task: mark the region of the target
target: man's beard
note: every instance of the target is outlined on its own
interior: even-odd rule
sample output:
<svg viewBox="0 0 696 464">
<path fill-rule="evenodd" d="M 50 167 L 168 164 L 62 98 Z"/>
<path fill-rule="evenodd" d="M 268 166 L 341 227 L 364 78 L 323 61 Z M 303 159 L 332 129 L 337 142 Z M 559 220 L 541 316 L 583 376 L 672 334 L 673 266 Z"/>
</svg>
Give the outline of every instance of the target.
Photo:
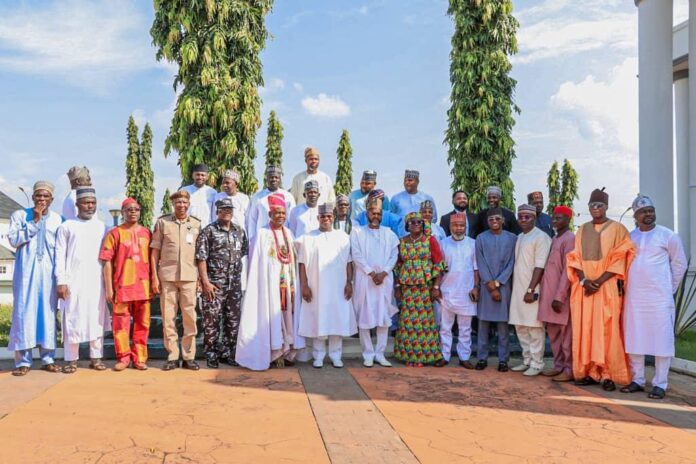
<svg viewBox="0 0 696 464">
<path fill-rule="evenodd" d="M 468 205 L 463 207 L 462 207 L 455 205 L 454 207 L 456 211 L 461 212 L 465 212 L 467 209 Z"/>
<path fill-rule="evenodd" d="M 454 234 L 453 232 L 452 236 L 455 241 L 459 241 L 463 240 L 466 236 L 466 234 L 465 233 L 460 235 Z"/>
</svg>

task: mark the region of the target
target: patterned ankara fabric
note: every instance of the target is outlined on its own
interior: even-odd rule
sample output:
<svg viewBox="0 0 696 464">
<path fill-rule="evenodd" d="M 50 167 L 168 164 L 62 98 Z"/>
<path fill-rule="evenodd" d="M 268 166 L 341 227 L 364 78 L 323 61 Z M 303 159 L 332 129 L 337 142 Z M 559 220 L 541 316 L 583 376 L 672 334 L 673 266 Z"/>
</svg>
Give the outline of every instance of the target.
<svg viewBox="0 0 696 464">
<path fill-rule="evenodd" d="M 150 300 L 141 300 L 119 303 L 115 303 L 112 308 L 112 326 L 116 355 L 117 360 L 128 364 L 132 361 L 136 363 L 142 364 L 146 363 L 148 356 L 147 344 L 150 324 Z M 131 319 L 131 315 L 133 319 L 132 347 L 130 343 L 129 338 Z"/>
<path fill-rule="evenodd" d="M 149 250 L 151 238 L 151 232 L 145 227 L 138 225 L 129 228 L 124 224 L 110 230 L 107 235 L 98 258 L 103 261 L 111 261 L 113 266 L 113 279 L 116 302 L 120 303 L 133 301 L 150 300 L 152 297 L 151 293 L 150 278 Z"/>
<path fill-rule="evenodd" d="M 402 290 L 402 298 L 399 304 L 400 313 L 398 329 L 396 333 L 394 351 L 396 359 L 405 362 L 431 364 L 441 359 L 439 330 L 430 296 L 430 285 L 432 280 L 444 270 L 444 260 L 436 239 L 428 236 L 425 241 L 407 243 L 406 239 L 402 239 L 399 248 L 399 259 L 396 269 L 397 278 Z"/>
</svg>

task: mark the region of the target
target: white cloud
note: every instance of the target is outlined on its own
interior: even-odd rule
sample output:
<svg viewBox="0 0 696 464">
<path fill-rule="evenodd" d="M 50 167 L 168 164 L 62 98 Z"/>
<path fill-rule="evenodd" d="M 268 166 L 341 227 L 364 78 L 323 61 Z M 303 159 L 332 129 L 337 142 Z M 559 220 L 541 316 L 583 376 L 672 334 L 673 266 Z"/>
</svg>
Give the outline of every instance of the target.
<svg viewBox="0 0 696 464">
<path fill-rule="evenodd" d="M 293 84 L 293 88 L 297 91 L 299 92 L 303 92 L 304 89 L 302 84 L 298 82 L 294 82 Z"/>
<path fill-rule="evenodd" d="M 328 118 L 337 118 L 349 116 L 351 111 L 349 105 L 344 102 L 339 96 L 329 96 L 325 93 L 321 93 L 315 98 L 311 97 L 307 97 L 302 100 L 302 105 L 306 112 L 313 116 Z"/>
<path fill-rule="evenodd" d="M 112 87 L 114 83 L 128 74 L 156 67 L 167 67 L 156 62 L 155 53 L 150 44 L 150 38 L 141 32 L 147 28 L 146 19 L 136 8 L 134 2 L 114 2 L 78 0 L 71 0 L 52 3 L 41 9 L 23 6 L 14 9 L 4 8 L 0 10 L 0 67 L 17 72 L 47 76 L 57 76 L 74 85 L 102 92 Z"/>
</svg>

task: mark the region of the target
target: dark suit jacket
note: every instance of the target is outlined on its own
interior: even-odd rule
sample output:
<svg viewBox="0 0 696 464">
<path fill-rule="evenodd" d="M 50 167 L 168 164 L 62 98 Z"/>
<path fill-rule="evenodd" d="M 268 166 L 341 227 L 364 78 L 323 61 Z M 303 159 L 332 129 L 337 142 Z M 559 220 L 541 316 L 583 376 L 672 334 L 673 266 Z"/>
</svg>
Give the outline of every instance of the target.
<svg viewBox="0 0 696 464">
<path fill-rule="evenodd" d="M 518 226 L 515 213 L 507 208 L 501 207 L 505 221 L 503 229 L 517 235 L 522 231 Z M 487 216 L 488 208 L 479 211 L 477 223 L 478 223 L 478 230 L 476 235 L 480 234 L 489 228 L 488 225 Z"/>
<path fill-rule="evenodd" d="M 478 229 L 477 220 L 477 214 L 466 211 L 467 220 L 468 228 L 468 237 L 475 238 Z M 451 235 L 450 226 L 450 218 L 456 211 L 454 210 L 440 217 L 440 225 L 443 229 L 447 237 Z"/>
</svg>

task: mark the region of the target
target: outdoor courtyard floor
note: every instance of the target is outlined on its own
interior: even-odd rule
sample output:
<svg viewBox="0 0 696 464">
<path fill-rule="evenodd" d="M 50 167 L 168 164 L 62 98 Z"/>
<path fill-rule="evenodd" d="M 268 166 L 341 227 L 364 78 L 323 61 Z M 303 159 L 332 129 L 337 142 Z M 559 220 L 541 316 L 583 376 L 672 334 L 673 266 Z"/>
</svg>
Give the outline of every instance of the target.
<svg viewBox="0 0 696 464">
<path fill-rule="evenodd" d="M 363 367 L 357 359 L 349 359 L 344 369 L 301 367 L 252 372 L 239 368 L 160 371 L 161 361 L 152 361 L 150 371 L 97 372 L 84 368 L 72 375 L 54 374 L 33 370 L 23 379 L 10 376 L 11 362 L 0 361 L 0 463 L 256 463 L 260 462 L 449 463 L 457 462 L 520 463 L 618 462 L 625 463 L 696 463 L 696 378 L 672 374 L 669 397 L 661 402 L 647 399 L 645 394 L 604 393 L 600 388 L 555 383 L 544 377 L 528 378 L 514 372 L 500 373 L 490 367 L 484 371 L 467 371 L 457 366 L 455 358 L 448 368 Z"/>
</svg>

